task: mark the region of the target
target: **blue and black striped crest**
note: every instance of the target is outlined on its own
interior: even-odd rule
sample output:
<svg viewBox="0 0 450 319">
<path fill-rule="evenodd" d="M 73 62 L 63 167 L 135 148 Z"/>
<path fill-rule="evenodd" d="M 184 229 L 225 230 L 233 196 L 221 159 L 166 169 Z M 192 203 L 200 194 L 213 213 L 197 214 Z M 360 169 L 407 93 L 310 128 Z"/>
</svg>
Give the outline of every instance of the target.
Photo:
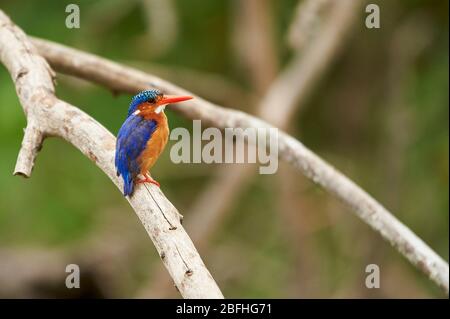
<svg viewBox="0 0 450 319">
<path fill-rule="evenodd" d="M 151 89 L 153 90 L 148 90 L 142 91 L 133 97 L 129 107 L 128 114 L 127 116 L 129 116 L 136 111 L 137 108 L 141 103 L 148 102 L 152 103 L 152 101 L 155 101 L 158 96 L 162 94 L 160 90 L 155 89 Z"/>
</svg>

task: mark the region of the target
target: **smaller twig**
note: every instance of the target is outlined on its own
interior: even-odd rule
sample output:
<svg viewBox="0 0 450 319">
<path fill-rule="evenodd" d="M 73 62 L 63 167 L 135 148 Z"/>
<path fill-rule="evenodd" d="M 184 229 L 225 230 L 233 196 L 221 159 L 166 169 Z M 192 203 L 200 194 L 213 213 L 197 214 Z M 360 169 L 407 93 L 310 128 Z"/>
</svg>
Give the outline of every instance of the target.
<svg viewBox="0 0 450 319">
<path fill-rule="evenodd" d="M 13 175 L 19 175 L 24 177 L 29 178 L 33 169 L 36 157 L 42 146 L 44 135 L 34 123 L 30 121 L 24 131 L 24 136 L 14 171 Z"/>
</svg>

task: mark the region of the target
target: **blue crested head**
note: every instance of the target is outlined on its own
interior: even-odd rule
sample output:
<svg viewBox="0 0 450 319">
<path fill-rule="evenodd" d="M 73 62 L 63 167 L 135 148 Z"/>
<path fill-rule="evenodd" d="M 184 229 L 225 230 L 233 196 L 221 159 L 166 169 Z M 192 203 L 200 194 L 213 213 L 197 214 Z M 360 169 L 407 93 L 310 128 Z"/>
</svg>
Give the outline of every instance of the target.
<svg viewBox="0 0 450 319">
<path fill-rule="evenodd" d="M 158 96 L 162 95 L 161 91 L 160 91 L 156 89 L 150 89 L 152 90 L 148 90 L 142 91 L 133 97 L 129 107 L 127 117 L 134 113 L 139 105 L 145 102 L 150 102 L 155 101 Z"/>
</svg>

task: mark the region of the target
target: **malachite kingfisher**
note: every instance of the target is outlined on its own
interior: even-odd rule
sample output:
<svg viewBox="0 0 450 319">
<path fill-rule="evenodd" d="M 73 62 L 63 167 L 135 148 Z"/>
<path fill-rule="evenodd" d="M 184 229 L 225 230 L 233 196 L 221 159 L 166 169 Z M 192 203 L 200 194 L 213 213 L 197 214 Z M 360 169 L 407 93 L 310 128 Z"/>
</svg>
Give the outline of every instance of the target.
<svg viewBox="0 0 450 319">
<path fill-rule="evenodd" d="M 159 90 L 147 90 L 141 92 L 134 96 L 129 107 L 127 117 L 118 133 L 116 146 L 115 161 L 117 176 L 122 176 L 124 183 L 124 196 L 131 196 L 133 192 L 135 184 L 142 183 L 152 183 L 160 187 L 159 183 L 150 176 L 149 171 L 155 163 L 166 145 L 169 135 L 169 130 L 167 117 L 164 113 L 164 109 L 168 104 L 180 102 L 192 99 L 192 96 L 171 96 L 162 94 Z"/>
</svg>

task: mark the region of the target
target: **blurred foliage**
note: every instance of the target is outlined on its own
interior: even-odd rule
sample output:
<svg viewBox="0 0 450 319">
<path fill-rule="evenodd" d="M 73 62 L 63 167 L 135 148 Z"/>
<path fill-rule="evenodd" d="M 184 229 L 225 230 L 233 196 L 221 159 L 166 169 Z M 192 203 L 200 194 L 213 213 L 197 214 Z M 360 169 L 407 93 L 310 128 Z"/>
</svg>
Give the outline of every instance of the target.
<svg viewBox="0 0 450 319">
<path fill-rule="evenodd" d="M 315 89 L 304 108 L 293 120 L 291 132 L 311 148 L 349 176 L 380 201 L 448 261 L 449 228 L 448 171 L 449 164 L 448 133 L 448 1 L 442 0 L 380 1 L 382 26 L 380 30 L 365 29 L 363 11 L 343 51 Z M 257 176 L 235 204 L 228 218 L 212 244 L 214 253 L 207 253 L 204 258 L 226 295 L 237 297 L 442 297 L 442 292 L 338 202 L 296 173 L 293 192 L 299 208 L 291 229 L 287 227 L 279 201 L 276 176 Z M 8 73 L 1 67 L 0 75 L 0 248 L 28 248 L 72 250 L 89 240 L 103 241 L 100 230 L 116 223 L 114 235 L 119 238 L 136 238 L 143 243 L 138 248 L 138 256 L 128 268 L 123 290 L 112 295 L 121 297 L 131 296 L 152 275 L 147 272 L 159 260 L 143 228 L 122 196 L 102 172 L 70 145 L 59 139 L 48 139 L 40 153 L 31 180 L 11 176 L 26 122 Z M 174 68 L 180 67 L 217 74 L 245 90 L 251 90 L 243 70 L 237 67 L 230 39 L 233 1 L 175 0 L 178 34 L 171 48 L 158 56 L 152 55 L 152 47 L 158 46 L 146 34 L 146 23 L 141 1 L 76 1 L 81 10 L 81 29 L 65 28 L 65 6 L 74 1 L 24 1 L 0 0 L 0 7 L 28 34 L 56 41 L 118 61 L 138 61 Z M 116 134 L 123 120 L 130 97 L 113 95 L 105 89 L 61 75 L 58 79 L 57 95 L 81 108 Z M 161 183 L 165 193 L 182 213 L 186 212 L 195 198 L 214 175 L 214 166 L 194 164 L 172 164 L 166 151 L 155 167 L 154 174 Z M 297 2 L 293 0 L 271 1 L 271 13 L 275 23 L 277 50 L 282 66 L 288 61 L 290 54 L 285 44 L 285 34 Z M 396 55 L 394 37 L 402 28 L 406 46 L 416 50 L 415 20 L 421 27 L 426 44 L 399 70 L 395 67 L 404 62 L 400 53 Z M 369 291 L 364 287 L 365 265 L 370 263 L 380 264 L 382 277 L 381 290 Z M 181 126 L 192 127 L 190 122 L 169 111 L 171 127 Z M 118 228 L 123 219 L 130 221 Z"/>
</svg>

